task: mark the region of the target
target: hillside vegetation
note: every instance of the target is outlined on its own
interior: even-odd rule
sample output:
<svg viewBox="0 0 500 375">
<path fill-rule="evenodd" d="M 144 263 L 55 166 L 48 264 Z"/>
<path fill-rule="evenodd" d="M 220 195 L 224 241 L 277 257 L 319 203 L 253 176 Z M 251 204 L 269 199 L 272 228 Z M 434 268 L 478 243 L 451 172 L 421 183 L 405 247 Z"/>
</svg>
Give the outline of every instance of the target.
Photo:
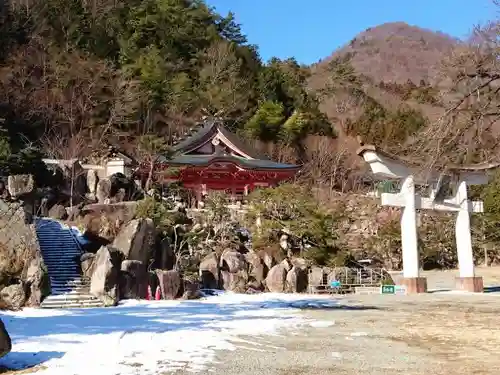
<svg viewBox="0 0 500 375">
<path fill-rule="evenodd" d="M 293 59 L 261 62 L 257 47 L 249 44 L 232 14 L 220 15 L 200 0 L 129 0 L 88 2 L 83 0 L 13 0 L 2 3 L 0 13 L 0 117 L 3 121 L 1 144 L 4 169 L 26 159 L 26 144 L 32 155 L 36 149 L 55 157 L 84 157 L 110 141 L 138 155 L 139 138 L 148 135 L 161 136 L 167 145 L 185 135 L 193 125 L 205 116 L 222 117 L 228 126 L 278 160 L 306 164 L 300 179 L 305 182 L 325 184 L 334 189 L 352 189 L 359 174 L 359 159 L 354 155 L 356 135 L 398 153 L 405 153 L 424 163 L 451 159 L 456 162 L 474 162 L 489 159 L 494 148 L 498 90 L 497 46 L 498 26 L 495 22 L 479 30 L 473 43 L 458 42 L 448 36 L 400 23 L 385 24 L 366 30 L 329 57 L 312 67 L 302 66 Z M 470 95 L 474 91 L 484 95 L 488 109 L 483 108 L 479 95 Z"/>
<path fill-rule="evenodd" d="M 46 0 L 40 1 L 3 3 L 0 13 L 1 64 L 0 69 L 0 114 L 5 132 L 4 143 L 15 152 L 23 146 L 26 140 L 61 139 L 61 144 L 49 151 L 61 154 L 62 149 L 79 149 L 78 154 L 88 153 L 87 148 L 98 148 L 103 139 L 112 139 L 126 147 L 136 143 L 136 137 L 151 133 L 164 136 L 169 144 L 204 116 L 218 116 L 226 119 L 229 126 L 247 136 L 267 142 L 278 142 L 298 149 L 303 139 L 310 134 L 334 135 L 331 125 L 319 110 L 317 98 L 306 91 L 305 83 L 310 71 L 292 59 L 284 61 L 275 58 L 267 64 L 262 64 L 255 46 L 250 45 L 231 15 L 221 16 L 201 1 L 179 0 L 135 0 L 87 2 L 80 0 Z M 85 139 L 85 147 L 74 147 L 68 143 L 70 139 Z"/>
<path fill-rule="evenodd" d="M 399 250 L 399 212 L 371 207 L 364 196 L 347 200 L 346 194 L 367 186 L 366 166 L 355 153 L 358 137 L 409 159 L 423 168 L 443 168 L 450 163 L 498 162 L 498 143 L 500 110 L 499 21 L 495 20 L 478 28 L 468 41 L 457 41 L 445 35 L 400 23 L 385 24 L 367 30 L 314 66 L 303 66 L 293 59 L 261 61 L 257 46 L 249 44 L 232 14 L 220 15 L 200 0 L 12 0 L 0 4 L 0 171 L 4 174 L 40 171 L 41 155 L 59 158 L 90 158 L 116 144 L 151 166 L 147 182 L 151 182 L 157 153 L 169 154 L 169 147 L 207 116 L 222 118 L 229 128 L 279 161 L 304 164 L 293 186 L 268 192 L 276 207 L 292 205 L 295 211 L 293 229 L 313 239 L 322 250 L 314 255 L 318 263 L 344 262 L 355 251 L 361 256 L 372 256 L 374 252 L 397 267 Z M 426 217 L 421 228 L 426 248 L 425 263 L 443 266 L 456 264 L 451 217 Z M 498 247 L 497 224 L 500 216 L 497 179 L 483 189 L 471 192 L 485 200 L 488 214 L 474 219 L 475 251 Z M 44 182 L 44 175 L 35 175 L 37 182 Z M 494 251 L 494 261 L 500 258 Z"/>
</svg>

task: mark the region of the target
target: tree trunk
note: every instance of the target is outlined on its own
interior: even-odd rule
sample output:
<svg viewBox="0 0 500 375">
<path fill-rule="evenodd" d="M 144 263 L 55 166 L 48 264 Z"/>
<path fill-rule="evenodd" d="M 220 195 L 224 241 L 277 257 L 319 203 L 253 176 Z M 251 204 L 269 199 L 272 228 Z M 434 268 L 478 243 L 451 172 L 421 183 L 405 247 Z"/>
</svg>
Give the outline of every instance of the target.
<svg viewBox="0 0 500 375">
<path fill-rule="evenodd" d="M 150 189 L 152 182 L 154 170 L 154 164 L 152 161 L 149 168 L 148 176 L 146 181 L 145 188 L 145 189 L 147 193 Z"/>
<path fill-rule="evenodd" d="M 74 181 L 74 164 L 71 171 L 70 194 L 70 208 L 74 207 L 73 206 L 73 199 Z"/>
</svg>

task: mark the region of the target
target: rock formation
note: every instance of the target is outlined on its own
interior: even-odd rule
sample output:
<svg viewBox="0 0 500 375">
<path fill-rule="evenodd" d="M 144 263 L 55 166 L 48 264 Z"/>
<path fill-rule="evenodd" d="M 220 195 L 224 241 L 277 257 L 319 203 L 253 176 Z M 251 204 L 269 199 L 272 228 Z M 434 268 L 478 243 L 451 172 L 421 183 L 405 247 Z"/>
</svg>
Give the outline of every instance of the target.
<svg viewBox="0 0 500 375">
<path fill-rule="evenodd" d="M 49 292 L 49 283 L 48 278 L 41 254 L 34 224 L 31 224 L 21 204 L 17 202 L 5 202 L 0 200 L 0 290 L 7 308 L 17 309 L 26 303 L 31 306 L 37 306 Z M 22 290 L 23 297 L 19 296 Z"/>
<path fill-rule="evenodd" d="M 160 287 L 162 296 L 162 299 L 168 299 L 166 300 L 174 299 L 180 296 L 182 289 L 182 280 L 181 276 L 179 272 L 174 270 L 166 270 L 168 271 L 161 270 L 157 270 L 156 273 L 158 277 Z"/>
<path fill-rule="evenodd" d="M 125 260 L 121 263 L 120 286 L 120 296 L 124 299 L 146 299 L 148 282 L 146 265 L 140 261 L 134 260 Z"/>
<path fill-rule="evenodd" d="M 111 194 L 111 181 L 108 179 L 102 179 L 97 183 L 96 192 L 96 197 L 98 201 L 98 203 L 102 204 L 109 203 L 110 198 Z"/>
<path fill-rule="evenodd" d="M 88 191 L 89 191 L 88 195 L 88 199 L 92 201 L 95 201 L 96 199 L 97 183 L 98 185 L 99 179 L 96 171 L 92 169 L 89 169 L 87 173 L 86 179 Z"/>
<path fill-rule="evenodd" d="M 120 231 L 113 242 L 113 247 L 117 249 L 123 253 L 125 259 L 141 261 L 144 264 L 148 264 L 150 258 L 152 254 L 152 250 L 154 245 L 155 233 L 155 229 L 153 221 L 150 219 L 134 219 L 125 225 Z"/>
<path fill-rule="evenodd" d="M 34 177 L 30 174 L 25 174 L 23 175 L 10 175 L 8 178 L 8 191 L 10 195 L 13 199 L 17 199 L 23 196 L 23 195 L 31 193 L 35 187 Z"/>
<path fill-rule="evenodd" d="M 120 300 L 119 291 L 119 281 L 121 265 L 123 254 L 118 250 L 111 247 L 103 246 L 97 252 L 94 261 L 93 270 L 90 287 L 90 293 L 104 302 L 106 306 L 113 306 Z"/>
<path fill-rule="evenodd" d="M 220 285 L 220 280 L 221 278 L 219 266 L 219 260 L 215 252 L 211 252 L 203 258 L 200 264 L 199 269 L 199 275 L 203 289 L 218 289 Z"/>
<path fill-rule="evenodd" d="M 4 356 L 10 352 L 12 348 L 11 338 L 10 337 L 8 333 L 2 320 L 0 320 L 0 358 Z"/>
</svg>

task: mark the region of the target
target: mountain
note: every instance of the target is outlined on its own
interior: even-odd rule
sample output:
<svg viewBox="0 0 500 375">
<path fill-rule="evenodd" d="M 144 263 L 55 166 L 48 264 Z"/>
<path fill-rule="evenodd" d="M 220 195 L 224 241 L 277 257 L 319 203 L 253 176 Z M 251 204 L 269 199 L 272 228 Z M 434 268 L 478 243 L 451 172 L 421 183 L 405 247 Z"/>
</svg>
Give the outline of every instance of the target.
<svg viewBox="0 0 500 375">
<path fill-rule="evenodd" d="M 405 141 L 419 129 L 440 116 L 444 112 L 438 78 L 443 58 L 459 45 L 460 41 L 442 33 L 428 30 L 401 22 L 383 24 L 366 30 L 353 38 L 350 42 L 316 64 L 310 67 L 311 74 L 308 81 L 308 89 L 321 95 L 321 109 L 328 117 L 333 124 L 338 135 L 336 148 L 346 150 L 353 162 L 358 160 L 355 154 L 357 146 L 356 136 L 361 135 L 365 140 L 379 144 L 396 152 L 404 147 Z"/>
<path fill-rule="evenodd" d="M 457 45 L 459 41 L 445 34 L 428 30 L 401 22 L 393 22 L 380 25 L 366 30 L 355 37 L 347 44 L 319 63 L 312 67 L 313 71 L 318 71 L 334 58 L 348 53 L 352 55 L 351 63 L 358 73 L 366 76 L 377 82 L 393 82 L 403 84 L 410 80 L 417 84 L 422 80 L 428 82 L 432 81 L 439 70 L 439 65 L 443 56 Z"/>
</svg>

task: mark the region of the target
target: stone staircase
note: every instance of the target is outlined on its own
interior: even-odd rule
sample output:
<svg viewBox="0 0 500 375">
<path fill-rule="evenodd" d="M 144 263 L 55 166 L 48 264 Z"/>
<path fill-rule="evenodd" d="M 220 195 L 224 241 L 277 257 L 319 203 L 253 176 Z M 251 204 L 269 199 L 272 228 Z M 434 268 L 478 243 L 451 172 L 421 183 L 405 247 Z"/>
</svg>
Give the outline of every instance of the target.
<svg viewBox="0 0 500 375">
<path fill-rule="evenodd" d="M 82 252 L 80 246 L 70 228 L 63 225 L 56 220 L 44 218 L 39 218 L 35 221 L 37 235 L 44 262 L 47 267 L 51 285 L 51 295 L 45 298 L 40 306 L 43 308 L 71 308 L 94 307 L 103 307 L 104 305 L 100 300 L 90 294 L 90 282 L 82 277 L 80 266 L 80 257 Z"/>
</svg>

